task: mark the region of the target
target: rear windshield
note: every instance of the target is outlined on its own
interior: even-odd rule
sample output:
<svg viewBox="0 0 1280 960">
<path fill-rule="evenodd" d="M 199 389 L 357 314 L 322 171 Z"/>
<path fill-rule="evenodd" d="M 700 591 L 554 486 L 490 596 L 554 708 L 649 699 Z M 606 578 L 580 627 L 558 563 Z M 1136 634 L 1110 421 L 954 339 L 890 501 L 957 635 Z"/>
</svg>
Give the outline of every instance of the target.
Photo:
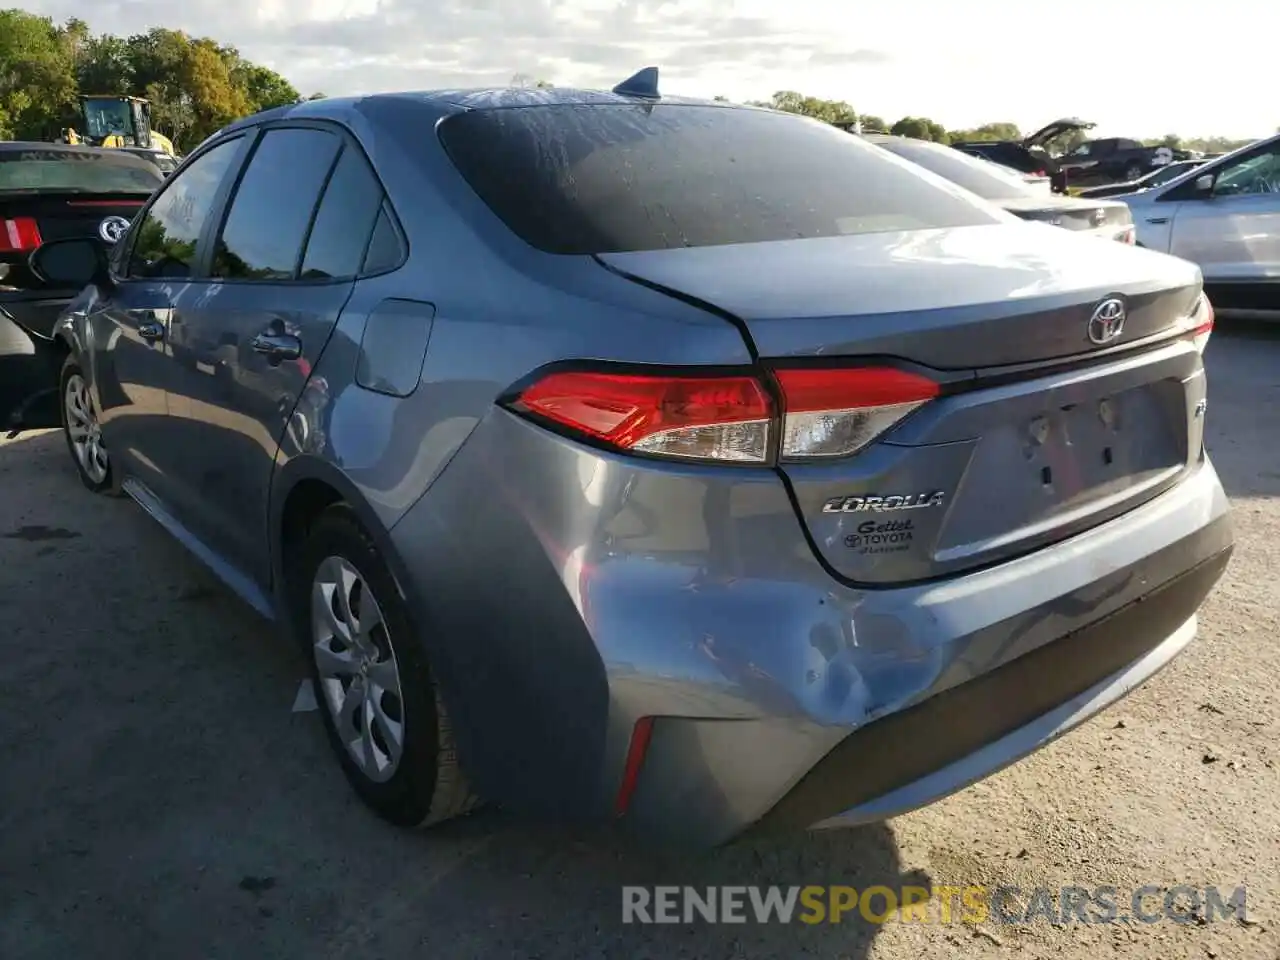
<svg viewBox="0 0 1280 960">
<path fill-rule="evenodd" d="M 125 154 L 116 156 L 85 152 L 32 149 L 28 150 L 0 151 L 0 191 L 65 190 L 89 193 L 128 193 L 149 194 L 163 182 L 163 177 L 158 167 L 147 160 Z"/>
<path fill-rule="evenodd" d="M 990 201 L 1013 200 L 1042 195 L 1031 190 L 1016 173 L 1010 173 L 988 160 L 970 156 L 951 147 L 937 146 L 896 138 L 876 142 L 882 147 Z"/>
<path fill-rule="evenodd" d="M 743 109 L 661 104 L 657 105 L 551 105 L 474 111 L 453 115 L 438 128 L 446 152 L 475 191 L 514 233 L 539 250 L 560 254 L 613 253 L 996 223 L 994 215 L 963 192 L 922 177 L 861 139 L 825 124 L 786 114 Z"/>
</svg>

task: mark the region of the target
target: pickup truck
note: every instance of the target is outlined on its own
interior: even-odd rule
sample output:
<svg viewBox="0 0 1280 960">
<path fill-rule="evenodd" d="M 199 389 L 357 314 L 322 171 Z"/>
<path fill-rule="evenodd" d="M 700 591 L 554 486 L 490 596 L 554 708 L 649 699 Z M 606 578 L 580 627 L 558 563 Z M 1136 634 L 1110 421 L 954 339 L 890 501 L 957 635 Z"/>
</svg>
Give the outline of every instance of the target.
<svg viewBox="0 0 1280 960">
<path fill-rule="evenodd" d="M 1070 152 L 1056 159 L 1068 186 L 1075 187 L 1092 186 L 1134 181 L 1177 160 L 1189 158 L 1185 151 L 1173 150 L 1166 146 L 1147 147 L 1135 140 L 1123 138 L 1106 138 L 1086 141 Z"/>
</svg>

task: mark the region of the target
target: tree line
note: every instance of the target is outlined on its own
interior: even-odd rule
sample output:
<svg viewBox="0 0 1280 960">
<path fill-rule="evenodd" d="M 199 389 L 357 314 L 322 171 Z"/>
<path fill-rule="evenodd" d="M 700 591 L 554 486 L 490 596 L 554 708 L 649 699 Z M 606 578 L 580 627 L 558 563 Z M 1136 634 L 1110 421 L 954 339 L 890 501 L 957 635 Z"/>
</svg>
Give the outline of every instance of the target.
<svg viewBox="0 0 1280 960">
<path fill-rule="evenodd" d="M 829 123 L 846 124 L 861 122 L 864 132 L 881 132 L 927 140 L 946 144 L 967 141 L 1019 140 L 1030 131 L 1022 132 L 1016 124 L 1005 122 L 986 123 L 975 128 L 950 130 L 930 118 L 910 116 L 903 117 L 890 124 L 880 117 L 870 114 L 859 114 L 848 102 L 816 98 L 794 91 L 778 91 L 767 101 L 751 101 L 752 105 L 806 115 Z M 1167 145 L 1174 149 L 1184 149 L 1212 153 L 1228 152 L 1253 141 L 1220 137 L 1192 138 L 1167 133 L 1164 137 L 1146 139 L 1141 142 L 1149 146 Z M 1068 152 L 1090 137 L 1088 131 L 1075 131 L 1056 139 L 1051 145 L 1056 151 Z"/>
<path fill-rule="evenodd" d="M 0 139 L 53 140 L 64 128 L 80 128 L 78 97 L 83 94 L 133 95 L 150 100 L 152 125 L 181 148 L 193 146 L 236 118 L 303 99 L 289 81 L 278 73 L 243 58 L 235 47 L 161 27 L 127 37 L 107 33 L 93 34 L 85 21 L 73 18 L 61 24 L 16 8 L 0 10 Z M 770 100 L 753 104 L 810 116 L 831 123 L 861 122 L 865 131 L 877 130 L 945 143 L 967 140 L 1021 139 L 1022 133 L 1013 123 L 988 123 L 971 130 L 950 130 L 928 117 L 905 116 L 890 124 L 878 116 L 858 113 L 848 102 L 816 98 L 794 91 L 778 91 Z M 1221 153 L 1247 142 L 1219 138 L 1183 138 L 1173 134 L 1147 143 Z M 1088 136 L 1076 131 L 1052 146 L 1068 151 Z M 512 83 L 524 86 L 550 86 L 546 82 L 518 73 Z"/>
<path fill-rule="evenodd" d="M 78 100 L 81 94 L 133 95 L 150 100 L 152 127 L 170 138 L 180 148 L 193 146 L 231 121 L 264 109 L 299 101 L 301 95 L 282 75 L 242 57 L 234 47 L 160 27 L 128 38 L 107 33 L 94 34 L 83 20 L 71 19 L 62 24 L 18 9 L 0 9 L 0 139 L 53 140 L 67 127 L 82 131 Z"/>
</svg>

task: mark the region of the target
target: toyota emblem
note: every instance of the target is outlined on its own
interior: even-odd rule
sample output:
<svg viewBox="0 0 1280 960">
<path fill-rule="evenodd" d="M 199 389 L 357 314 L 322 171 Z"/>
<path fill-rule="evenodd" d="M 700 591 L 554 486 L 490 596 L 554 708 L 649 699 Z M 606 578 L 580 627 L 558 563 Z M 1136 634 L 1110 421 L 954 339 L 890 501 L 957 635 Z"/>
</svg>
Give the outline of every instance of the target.
<svg viewBox="0 0 1280 960">
<path fill-rule="evenodd" d="M 1112 342 L 1122 334 L 1126 315 L 1126 308 L 1124 302 L 1117 298 L 1110 298 L 1101 302 L 1095 307 L 1087 326 L 1088 337 L 1093 343 L 1101 345 Z"/>
<path fill-rule="evenodd" d="M 129 227 L 131 221 L 119 216 L 108 216 L 99 223 L 98 232 L 101 239 L 109 244 L 115 244 L 122 238 Z"/>
</svg>

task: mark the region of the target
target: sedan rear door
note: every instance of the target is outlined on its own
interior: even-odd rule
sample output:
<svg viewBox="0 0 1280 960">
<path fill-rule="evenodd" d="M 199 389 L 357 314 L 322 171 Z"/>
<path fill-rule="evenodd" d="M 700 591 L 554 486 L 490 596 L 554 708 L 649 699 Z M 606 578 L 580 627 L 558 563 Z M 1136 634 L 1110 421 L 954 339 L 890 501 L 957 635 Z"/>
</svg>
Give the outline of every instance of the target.
<svg viewBox="0 0 1280 960">
<path fill-rule="evenodd" d="M 203 276 L 182 293 L 182 323 L 173 331 L 173 347 L 188 360 L 176 368 L 168 399 L 170 416 L 182 422 L 183 454 L 176 468 L 176 485 L 194 533 L 233 567 L 263 585 L 269 582 L 268 499 L 278 446 L 352 290 L 383 203 L 383 189 L 358 145 L 342 131 L 329 125 L 280 124 L 263 130 L 231 197 Z"/>
</svg>

